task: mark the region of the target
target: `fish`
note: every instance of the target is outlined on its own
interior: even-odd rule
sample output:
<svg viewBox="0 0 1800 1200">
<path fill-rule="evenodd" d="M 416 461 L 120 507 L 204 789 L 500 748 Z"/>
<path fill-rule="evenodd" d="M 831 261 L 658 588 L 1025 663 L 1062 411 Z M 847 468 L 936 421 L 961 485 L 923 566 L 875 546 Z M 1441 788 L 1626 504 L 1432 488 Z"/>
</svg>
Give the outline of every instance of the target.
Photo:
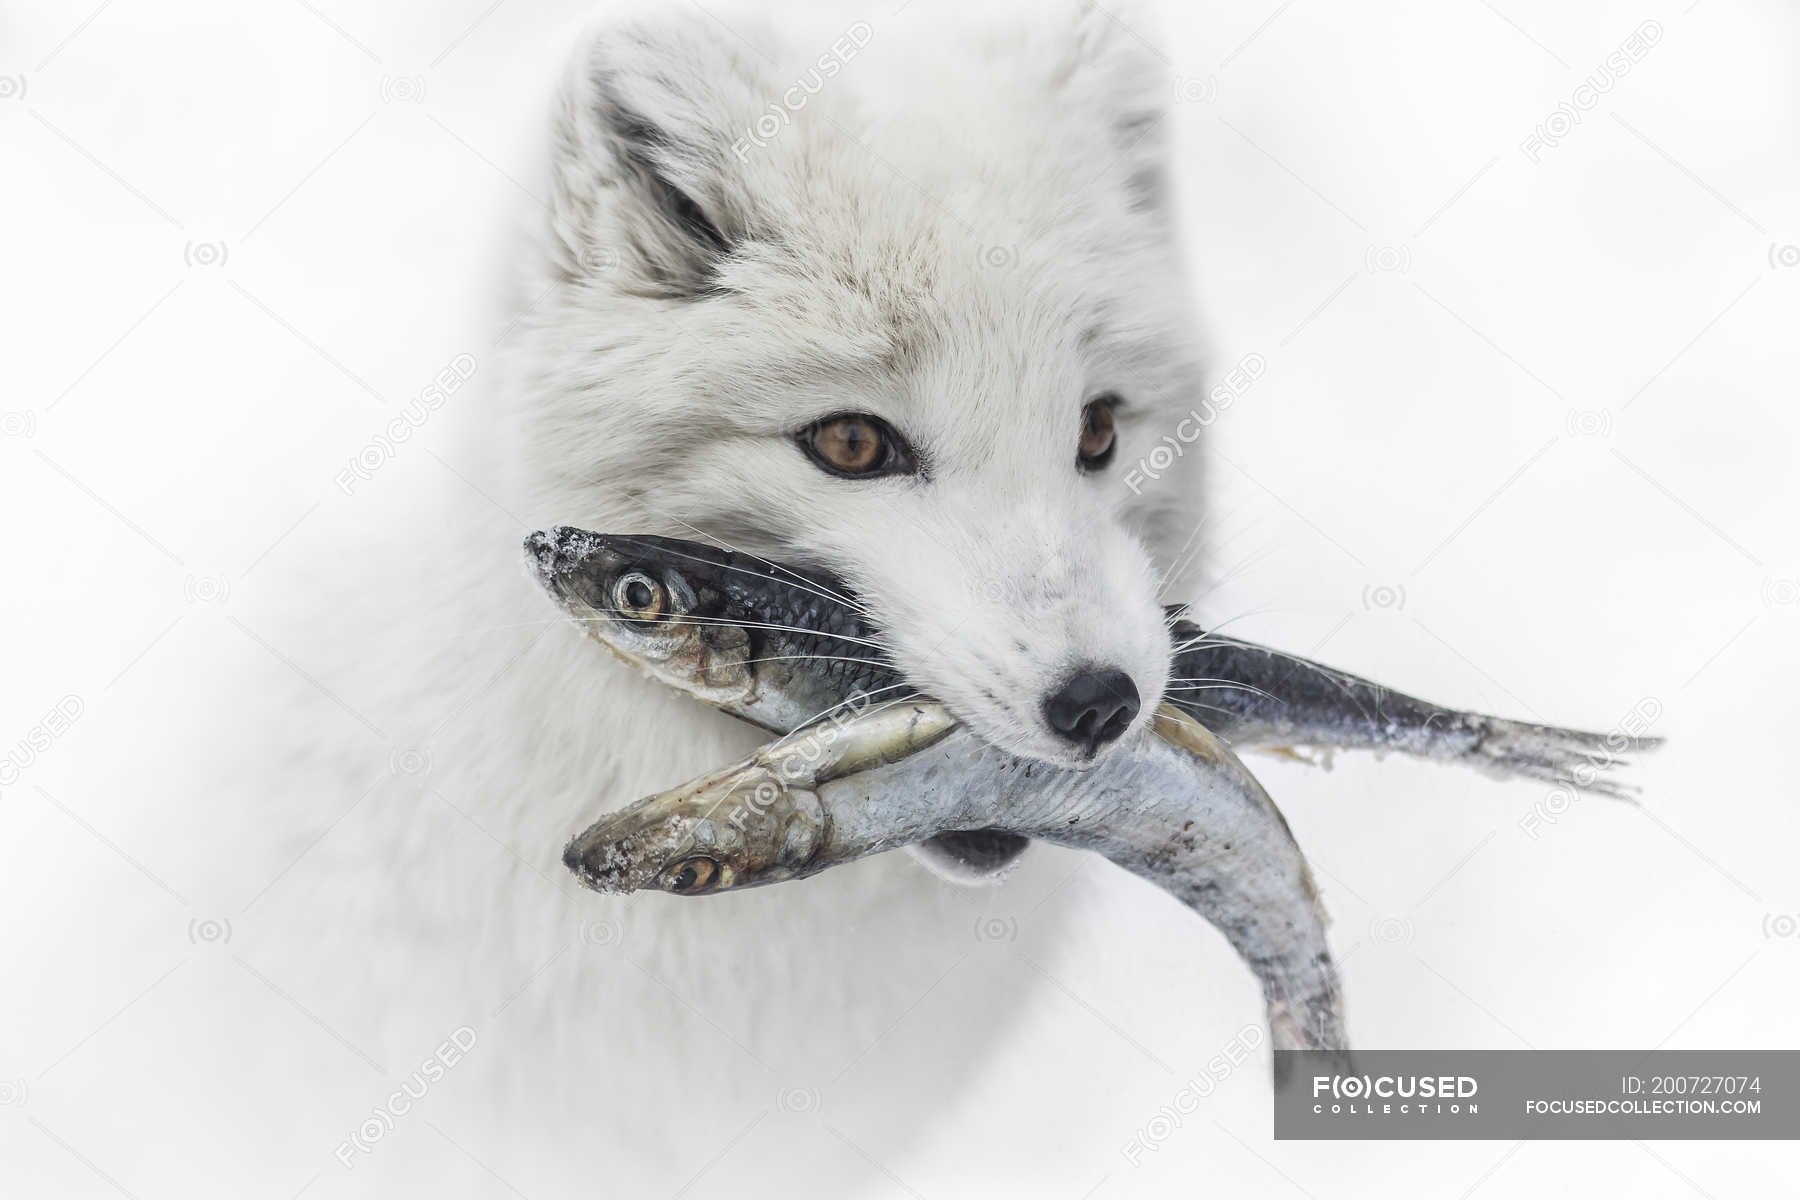
<svg viewBox="0 0 1800 1200">
<path fill-rule="evenodd" d="M 1630 800 L 1638 789 L 1601 772 L 1629 764 L 1629 756 L 1658 749 L 1664 739 L 1617 729 L 1602 733 L 1524 722 L 1446 707 L 1299 656 L 1201 629 L 1178 617 L 1170 624 L 1177 648 L 1169 686 L 1171 700 L 1210 727 L 1236 749 L 1277 753 L 1303 761 L 1329 764 L 1332 750 L 1393 752 L 1443 764 L 1467 767 L 1498 779 L 1520 778 L 1583 789 L 1615 799 Z"/>
<path fill-rule="evenodd" d="M 791 881 L 880 852 L 956 832 L 979 831 L 1095 851 L 1175 896 L 1219 929 L 1260 982 L 1274 1048 L 1347 1051 L 1341 987 L 1325 933 L 1328 922 L 1313 875 L 1283 815 L 1231 748 L 1181 708 L 1165 704 L 1137 736 L 1085 770 L 1053 768 L 1005 754 L 971 734 L 943 705 L 906 686 L 883 698 L 891 672 L 874 657 L 839 655 L 827 668 L 810 654 L 836 637 L 862 639 L 867 632 L 853 603 L 827 581 L 789 571 L 786 586 L 769 589 L 770 563 L 755 571 L 729 553 L 663 540 L 612 537 L 564 529 L 526 543 L 532 567 L 593 637 L 635 668 L 783 736 L 745 759 L 599 818 L 567 844 L 563 861 L 586 887 L 615 894 L 651 889 L 692 896 Z M 819 701 L 829 702 L 822 719 L 797 719 Z"/>
<path fill-rule="evenodd" d="M 1282 814 L 1233 752 L 1192 717 L 1169 705 L 1158 711 L 1150 726 L 1087 770 L 1049 768 L 1010 756 L 977 739 L 938 702 L 917 698 L 866 706 L 777 740 L 746 759 L 601 817 L 568 843 L 563 860 L 586 887 L 613 895 L 653 889 L 680 896 L 706 895 L 794 880 L 950 831 L 985 828 L 1098 853 L 1181 900 L 1221 932 L 1261 984 L 1273 1048 L 1348 1052 L 1341 988 L 1326 936 L 1328 921 L 1309 867 Z M 698 678 L 710 649 L 681 658 Z M 677 638 L 700 642 L 696 627 L 673 620 Z"/>
<path fill-rule="evenodd" d="M 696 675 L 673 649 L 666 663 L 652 640 L 635 644 L 630 623 L 616 634 L 647 672 L 770 732 L 786 735 L 858 695 L 899 700 L 919 695 L 891 662 L 882 633 L 846 584 L 827 574 L 697 542 L 663 537 L 608 535 L 561 525 L 526 538 L 525 559 L 532 575 L 569 617 L 585 625 L 652 610 L 634 607 L 637 599 L 664 603 L 707 631 L 706 675 Z M 1173 660 L 1165 699 L 1238 751 L 1272 753 L 1327 766 L 1335 750 L 1391 752 L 1474 769 L 1497 778 L 1524 778 L 1628 800 L 1635 789 L 1604 773 L 1661 744 L 1660 738 L 1532 724 L 1439 705 L 1311 660 L 1198 627 L 1179 605 L 1166 609 Z M 1024 852 L 1026 839 L 997 831 L 968 829 L 930 839 L 915 851 L 942 870 L 967 881 L 998 879 Z"/>
</svg>

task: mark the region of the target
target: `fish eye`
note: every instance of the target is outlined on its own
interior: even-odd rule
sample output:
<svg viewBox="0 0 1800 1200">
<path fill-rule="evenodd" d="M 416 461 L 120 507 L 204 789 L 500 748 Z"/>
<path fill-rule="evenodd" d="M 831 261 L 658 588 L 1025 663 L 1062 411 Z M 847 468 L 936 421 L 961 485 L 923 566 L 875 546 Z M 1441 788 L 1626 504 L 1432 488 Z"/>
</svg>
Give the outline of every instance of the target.
<svg viewBox="0 0 1800 1200">
<path fill-rule="evenodd" d="M 621 575 L 613 584 L 611 597 L 613 610 L 627 619 L 641 621 L 653 621 L 665 615 L 667 608 L 666 592 L 662 585 L 642 571 L 634 570 Z"/>
<path fill-rule="evenodd" d="M 701 855 L 681 860 L 665 869 L 661 883 L 663 890 L 677 894 L 695 894 L 705 891 L 717 880 L 719 873 L 718 863 Z"/>
<path fill-rule="evenodd" d="M 920 472 L 917 455 L 903 437 L 878 417 L 864 413 L 845 413 L 824 418 L 806 427 L 796 436 L 801 448 L 815 464 L 828 473 L 847 478 L 869 478 Z"/>
<path fill-rule="evenodd" d="M 1112 459 L 1117 443 L 1114 409 L 1122 402 L 1116 394 L 1109 393 L 1096 397 L 1085 405 L 1082 414 L 1082 427 L 1078 445 L 1078 468 L 1084 471 L 1096 471 L 1104 468 Z"/>
</svg>

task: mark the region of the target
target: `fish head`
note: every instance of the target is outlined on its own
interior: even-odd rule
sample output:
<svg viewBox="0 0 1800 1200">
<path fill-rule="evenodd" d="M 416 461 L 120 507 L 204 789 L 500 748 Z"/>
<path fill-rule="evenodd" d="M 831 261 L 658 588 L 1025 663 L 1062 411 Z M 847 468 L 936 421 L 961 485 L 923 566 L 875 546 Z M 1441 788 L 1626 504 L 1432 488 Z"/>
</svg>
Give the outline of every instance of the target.
<svg viewBox="0 0 1800 1200">
<path fill-rule="evenodd" d="M 554 601 L 590 635 L 630 664 L 665 683 L 714 704 L 727 705 L 743 700 L 754 690 L 751 638 L 720 582 L 730 568 L 730 554 L 701 545 L 656 538 L 604 535 L 567 526 L 530 534 L 525 543 L 526 565 Z"/>
<path fill-rule="evenodd" d="M 816 793 L 783 777 L 779 767 L 752 760 L 643 800 L 600 819 L 567 844 L 563 861 L 587 887 L 609 893 L 657 890 L 679 895 L 700 895 L 782 881 L 805 875 L 827 833 L 827 816 Z"/>
</svg>

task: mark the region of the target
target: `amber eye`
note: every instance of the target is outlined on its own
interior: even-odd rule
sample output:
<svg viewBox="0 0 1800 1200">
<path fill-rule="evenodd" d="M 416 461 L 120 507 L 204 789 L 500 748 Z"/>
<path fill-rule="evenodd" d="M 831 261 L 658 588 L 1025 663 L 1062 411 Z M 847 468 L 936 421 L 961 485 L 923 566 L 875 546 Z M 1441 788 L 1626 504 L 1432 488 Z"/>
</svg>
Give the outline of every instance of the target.
<svg viewBox="0 0 1800 1200">
<path fill-rule="evenodd" d="M 664 890 L 677 894 L 691 894 L 705 891 L 716 879 L 719 873 L 718 866 L 713 860 L 703 857 L 692 857 L 673 864 L 663 872 L 662 886 Z"/>
<path fill-rule="evenodd" d="M 659 619 L 666 612 L 666 593 L 662 585 L 643 572 L 634 570 L 626 573 L 617 579 L 612 587 L 612 607 L 618 614 L 632 620 L 647 621 Z"/>
<path fill-rule="evenodd" d="M 1119 402 L 1117 397 L 1109 394 L 1089 402 L 1083 409 L 1081 433 L 1078 448 L 1078 466 L 1085 470 L 1099 470 L 1111 460 L 1116 444 L 1114 408 Z"/>
<path fill-rule="evenodd" d="M 885 475 L 914 473 L 918 469 L 916 458 L 906 441 L 883 421 L 869 414 L 842 414 L 815 422 L 800 433 L 798 440 L 813 462 L 829 473 L 846 477 L 865 478 Z"/>
</svg>

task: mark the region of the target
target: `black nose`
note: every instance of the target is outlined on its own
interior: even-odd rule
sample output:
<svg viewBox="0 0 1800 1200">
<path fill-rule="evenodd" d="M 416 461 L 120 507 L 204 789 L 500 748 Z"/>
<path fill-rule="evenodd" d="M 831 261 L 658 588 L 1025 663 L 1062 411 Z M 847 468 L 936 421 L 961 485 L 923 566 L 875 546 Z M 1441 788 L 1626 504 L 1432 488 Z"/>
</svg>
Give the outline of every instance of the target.
<svg viewBox="0 0 1800 1200">
<path fill-rule="evenodd" d="M 1050 727 L 1060 735 L 1092 752 L 1122 735 L 1140 710 L 1140 696 L 1130 676 L 1118 669 L 1090 667 L 1078 671 L 1045 700 L 1044 711 Z"/>
</svg>

